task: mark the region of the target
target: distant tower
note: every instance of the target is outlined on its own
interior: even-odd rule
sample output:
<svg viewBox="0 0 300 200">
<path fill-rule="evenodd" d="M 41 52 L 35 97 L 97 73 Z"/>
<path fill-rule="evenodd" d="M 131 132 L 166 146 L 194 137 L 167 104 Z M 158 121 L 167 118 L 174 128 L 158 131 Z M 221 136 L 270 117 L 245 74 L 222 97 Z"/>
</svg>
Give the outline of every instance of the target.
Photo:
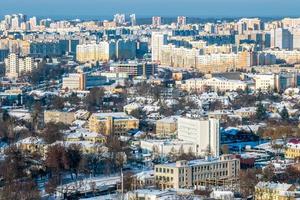
<svg viewBox="0 0 300 200">
<path fill-rule="evenodd" d="M 187 25 L 186 24 L 186 17 L 184 16 L 178 16 L 177 19 L 177 25 L 178 27 L 183 26 Z"/>
<path fill-rule="evenodd" d="M 161 26 L 161 17 L 157 16 L 153 16 L 152 19 L 152 26 L 157 27 Z"/>
<path fill-rule="evenodd" d="M 114 22 L 116 22 L 116 24 L 121 25 L 125 23 L 125 14 L 120 14 L 118 13 L 114 15 Z"/>
<path fill-rule="evenodd" d="M 161 50 L 162 46 L 167 44 L 167 35 L 159 32 L 152 32 L 151 44 L 152 52 L 152 61 L 156 62 L 160 62 L 161 58 Z"/>
<path fill-rule="evenodd" d="M 135 26 L 136 24 L 136 15 L 135 14 L 131 14 L 130 17 L 131 26 Z"/>
</svg>

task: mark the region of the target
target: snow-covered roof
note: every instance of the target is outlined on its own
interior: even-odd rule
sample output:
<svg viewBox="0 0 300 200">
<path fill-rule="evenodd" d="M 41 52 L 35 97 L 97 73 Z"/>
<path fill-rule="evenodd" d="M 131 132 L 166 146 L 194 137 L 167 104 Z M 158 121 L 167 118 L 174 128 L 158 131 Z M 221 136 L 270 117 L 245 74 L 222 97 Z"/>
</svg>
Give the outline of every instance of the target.
<svg viewBox="0 0 300 200">
<path fill-rule="evenodd" d="M 42 139 L 38 137 L 28 137 L 26 138 L 25 138 L 21 140 L 20 140 L 16 143 L 17 145 L 24 144 L 31 144 L 40 145 L 45 144 L 43 139 Z"/>
<path fill-rule="evenodd" d="M 166 117 L 162 119 L 158 120 L 157 121 L 157 122 L 170 123 L 176 123 L 178 119 L 180 116 L 168 116 L 170 117 Z"/>
<path fill-rule="evenodd" d="M 267 182 L 260 182 L 255 186 L 258 188 L 267 188 L 271 190 L 284 191 L 288 191 L 292 186 L 292 184 L 281 183 Z"/>
</svg>

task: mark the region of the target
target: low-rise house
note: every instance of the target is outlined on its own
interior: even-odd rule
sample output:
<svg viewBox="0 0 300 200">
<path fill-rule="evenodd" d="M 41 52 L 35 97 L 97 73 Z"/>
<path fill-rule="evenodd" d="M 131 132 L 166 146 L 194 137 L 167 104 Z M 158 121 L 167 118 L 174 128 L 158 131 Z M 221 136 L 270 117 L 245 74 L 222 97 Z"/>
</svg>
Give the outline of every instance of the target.
<svg viewBox="0 0 300 200">
<path fill-rule="evenodd" d="M 234 111 L 234 115 L 235 114 L 243 118 L 249 118 L 255 115 L 256 113 L 256 107 L 243 107 L 239 109 Z"/>
<path fill-rule="evenodd" d="M 285 158 L 292 159 L 299 157 L 300 157 L 300 139 L 292 139 L 287 143 L 285 153 Z"/>
<path fill-rule="evenodd" d="M 139 188 L 152 187 L 156 184 L 155 183 L 154 171 L 152 170 L 148 171 L 144 171 L 134 175 L 134 177 L 136 181 L 136 187 Z"/>
<path fill-rule="evenodd" d="M 54 110 L 47 110 L 49 111 L 44 111 L 44 121 L 46 124 L 50 122 L 57 123 L 72 124 L 75 119 L 75 113 L 73 112 L 66 112 Z"/>
<path fill-rule="evenodd" d="M 234 193 L 231 191 L 225 191 L 215 190 L 211 192 L 210 197 L 211 198 L 221 200 L 234 200 Z"/>
<path fill-rule="evenodd" d="M 91 132 L 86 129 L 82 128 L 74 130 L 73 131 L 69 131 L 65 132 L 65 140 L 68 141 L 72 142 L 73 141 L 88 141 L 96 143 L 96 142 L 101 143 L 105 142 L 105 138 L 104 136 L 100 134 L 95 132 Z"/>
<path fill-rule="evenodd" d="M 245 90 L 247 87 L 247 82 L 236 80 L 227 79 L 222 77 L 212 77 L 214 78 L 204 79 L 200 78 L 196 79 L 188 79 L 182 82 L 180 86 L 181 89 L 188 91 L 205 91 L 207 87 L 207 89 L 211 89 L 214 91 L 228 91 Z"/>
<path fill-rule="evenodd" d="M 45 153 L 46 145 L 42 138 L 36 137 L 28 137 L 21 140 L 16 143 L 17 147 L 24 151 L 31 153 L 39 153 L 40 155 L 44 155 Z"/>
<path fill-rule="evenodd" d="M 78 145 L 81 149 L 82 153 L 87 154 L 93 154 L 101 152 L 105 152 L 106 151 L 106 147 L 97 143 L 96 143 L 89 141 L 58 141 L 50 145 L 61 145 L 65 147 L 69 147 L 71 145 Z"/>
<path fill-rule="evenodd" d="M 295 191 L 295 186 L 291 184 L 282 183 L 266 182 L 259 182 L 255 187 L 255 199 L 258 200 L 295 200 L 295 193 L 292 192 Z"/>
</svg>

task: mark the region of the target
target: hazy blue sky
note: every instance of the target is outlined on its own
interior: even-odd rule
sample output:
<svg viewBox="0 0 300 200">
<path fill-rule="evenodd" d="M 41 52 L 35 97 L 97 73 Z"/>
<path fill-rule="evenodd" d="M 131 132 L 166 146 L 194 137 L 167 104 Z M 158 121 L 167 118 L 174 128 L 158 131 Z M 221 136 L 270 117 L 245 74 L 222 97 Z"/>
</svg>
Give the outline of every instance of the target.
<svg viewBox="0 0 300 200">
<path fill-rule="evenodd" d="M 128 13 L 135 13 L 139 16 L 150 16 L 154 15 L 169 16 L 183 15 L 201 17 L 207 17 L 254 16 L 293 16 L 300 15 L 300 0 L 0 0 L 0 15 L 8 14 L 17 12 L 21 12 L 28 15 L 47 16 L 92 16 L 110 16 L 117 12 Z"/>
</svg>

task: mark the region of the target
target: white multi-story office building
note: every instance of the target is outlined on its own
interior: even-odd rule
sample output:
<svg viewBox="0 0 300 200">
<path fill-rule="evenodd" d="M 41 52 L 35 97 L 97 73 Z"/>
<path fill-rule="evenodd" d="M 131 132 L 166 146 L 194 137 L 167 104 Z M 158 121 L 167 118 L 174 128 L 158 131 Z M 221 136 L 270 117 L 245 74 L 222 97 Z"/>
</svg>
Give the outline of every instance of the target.
<svg viewBox="0 0 300 200">
<path fill-rule="evenodd" d="M 184 160 L 173 163 L 155 165 L 155 181 L 158 186 L 162 189 L 176 188 L 174 189 L 185 188 L 189 189 L 192 188 L 198 188 L 202 186 L 206 186 L 211 183 L 215 183 L 218 182 L 219 186 L 228 182 L 226 181 L 236 181 L 239 175 L 240 167 L 240 160 L 231 155 L 223 155 L 219 158 L 210 158 L 197 160 L 187 161 Z"/>
<path fill-rule="evenodd" d="M 196 151 L 198 155 L 205 155 L 205 154 L 217 157 L 219 156 L 219 148 L 220 144 L 219 133 L 219 121 L 220 120 L 211 118 L 207 119 L 189 118 L 179 118 L 178 121 L 178 139 L 186 141 L 193 142 L 196 146 Z"/>
</svg>

